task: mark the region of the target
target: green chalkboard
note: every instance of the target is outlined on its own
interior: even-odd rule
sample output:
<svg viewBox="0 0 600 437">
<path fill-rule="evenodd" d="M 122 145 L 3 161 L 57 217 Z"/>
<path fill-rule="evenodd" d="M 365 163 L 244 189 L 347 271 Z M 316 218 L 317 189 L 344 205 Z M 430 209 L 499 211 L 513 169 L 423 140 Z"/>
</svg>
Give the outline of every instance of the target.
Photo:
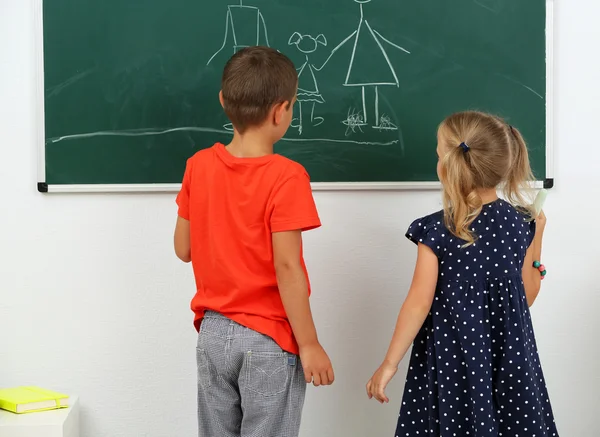
<svg viewBox="0 0 600 437">
<path fill-rule="evenodd" d="M 538 180 L 549 177 L 546 170 L 546 0 L 88 0 L 47 0 L 43 4 L 44 105 L 45 125 L 43 186 L 112 186 L 180 183 L 186 159 L 198 150 L 231 139 L 231 132 L 218 101 L 220 77 L 225 62 L 240 46 L 260 44 L 276 48 L 292 58 L 299 71 L 299 101 L 294 124 L 275 150 L 305 165 L 314 182 L 435 182 L 435 141 L 437 124 L 451 112 L 475 108 L 500 114 L 521 129 L 530 147 L 534 170 Z"/>
</svg>

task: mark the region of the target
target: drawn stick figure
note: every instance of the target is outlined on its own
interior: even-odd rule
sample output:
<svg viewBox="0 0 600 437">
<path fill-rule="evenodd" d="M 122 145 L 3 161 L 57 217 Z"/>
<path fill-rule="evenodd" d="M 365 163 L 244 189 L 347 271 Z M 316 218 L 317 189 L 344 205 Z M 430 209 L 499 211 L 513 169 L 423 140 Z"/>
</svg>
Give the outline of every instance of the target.
<svg viewBox="0 0 600 437">
<path fill-rule="evenodd" d="M 397 128 L 388 117 L 380 116 L 379 101 L 379 87 L 386 86 L 399 86 L 399 81 L 395 70 L 384 47 L 384 43 L 405 53 L 410 54 L 408 50 L 395 44 L 384 37 L 377 30 L 373 29 L 364 15 L 363 6 L 373 0 L 353 0 L 359 4 L 360 17 L 357 29 L 353 32 L 334 48 L 325 62 L 317 71 L 323 68 L 337 51 L 349 41 L 353 40 L 353 48 L 346 76 L 343 85 L 347 87 L 360 87 L 362 95 L 362 116 L 358 122 L 355 119 L 352 123 L 354 127 L 368 125 L 368 114 L 366 102 L 366 88 L 374 88 L 375 96 L 374 119 L 373 128 L 380 130 L 396 130 Z M 368 71 L 369 77 L 364 77 L 357 69 L 362 69 L 363 72 Z"/>
<path fill-rule="evenodd" d="M 295 31 L 288 41 L 288 45 L 295 45 L 299 51 L 305 55 L 305 61 L 298 69 L 298 85 L 297 100 L 299 108 L 298 113 L 298 117 L 292 125 L 292 127 L 297 127 L 301 135 L 303 128 L 303 103 L 311 104 L 310 121 L 313 126 L 318 126 L 324 122 L 324 118 L 319 116 L 315 116 L 315 107 L 317 103 L 319 104 L 326 103 L 320 92 L 315 73 L 316 68 L 309 60 L 309 55 L 315 52 L 320 44 L 326 47 L 327 41 L 324 35 L 320 34 L 316 38 L 310 35 L 302 35 Z"/>
<path fill-rule="evenodd" d="M 210 64 L 217 55 L 227 47 L 230 32 L 232 40 L 230 43 L 234 54 L 239 50 L 245 47 L 263 45 L 269 46 L 268 34 L 264 18 L 258 7 L 244 5 L 242 0 L 239 4 L 227 6 L 227 10 L 225 32 L 222 46 L 213 55 L 208 61 L 206 65 Z M 256 23 L 256 26 L 244 26 L 239 23 Z"/>
</svg>

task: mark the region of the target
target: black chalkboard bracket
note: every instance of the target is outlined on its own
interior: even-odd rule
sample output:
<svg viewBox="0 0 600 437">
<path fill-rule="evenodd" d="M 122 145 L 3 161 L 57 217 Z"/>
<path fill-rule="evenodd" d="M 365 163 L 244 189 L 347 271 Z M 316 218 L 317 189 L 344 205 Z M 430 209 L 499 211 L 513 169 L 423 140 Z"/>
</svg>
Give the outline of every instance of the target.
<svg viewBox="0 0 600 437">
<path fill-rule="evenodd" d="M 546 178 L 543 183 L 543 187 L 546 189 L 550 189 L 554 187 L 554 178 Z"/>
<path fill-rule="evenodd" d="M 48 184 L 44 182 L 38 182 L 37 184 L 37 188 L 40 193 L 47 193 L 48 191 Z"/>
</svg>

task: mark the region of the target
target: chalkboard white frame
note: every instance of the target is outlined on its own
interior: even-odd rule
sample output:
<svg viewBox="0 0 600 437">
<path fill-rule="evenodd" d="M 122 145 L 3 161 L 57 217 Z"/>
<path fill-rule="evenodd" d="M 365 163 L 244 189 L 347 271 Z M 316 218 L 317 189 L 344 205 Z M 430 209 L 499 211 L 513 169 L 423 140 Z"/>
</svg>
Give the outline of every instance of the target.
<svg viewBox="0 0 600 437">
<path fill-rule="evenodd" d="M 113 184 L 49 185 L 42 181 L 46 181 L 45 144 L 44 87 L 43 21 L 43 0 L 31 0 L 33 5 L 35 21 L 34 26 L 36 76 L 36 141 L 38 149 L 37 175 L 38 179 L 38 191 L 46 193 L 98 193 L 175 192 L 179 191 L 181 184 Z M 535 183 L 536 187 L 552 188 L 554 181 L 554 65 L 554 0 L 546 0 L 546 179 Z M 314 191 L 335 191 L 342 190 L 349 191 L 380 190 L 440 190 L 440 182 L 320 182 L 311 184 Z"/>
</svg>

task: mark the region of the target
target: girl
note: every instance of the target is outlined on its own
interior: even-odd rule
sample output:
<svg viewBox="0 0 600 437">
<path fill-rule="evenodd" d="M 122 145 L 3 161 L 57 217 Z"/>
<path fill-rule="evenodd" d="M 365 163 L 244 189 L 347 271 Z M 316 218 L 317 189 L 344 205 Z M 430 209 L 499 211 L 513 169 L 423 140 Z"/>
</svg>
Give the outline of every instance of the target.
<svg viewBox="0 0 600 437">
<path fill-rule="evenodd" d="M 323 104 L 325 101 L 319 90 L 319 86 L 315 75 L 315 71 L 320 71 L 322 67 L 320 68 L 315 67 L 309 60 L 309 56 L 317 50 L 319 45 L 327 46 L 327 41 L 324 35 L 320 34 L 315 38 L 310 35 L 302 35 L 295 31 L 290 38 L 288 44 L 297 46 L 298 50 L 305 55 L 305 61 L 298 70 L 298 89 L 297 93 L 298 111 L 298 117 L 291 126 L 298 128 L 300 135 L 303 131 L 303 103 L 311 104 L 311 114 L 310 121 L 313 126 L 318 126 L 324 122 L 324 118 L 319 116 L 315 116 L 315 108 L 316 104 Z"/>
<path fill-rule="evenodd" d="M 546 269 L 540 264 L 543 233 L 546 221 L 543 213 L 533 221 L 531 208 L 524 197 L 527 182 L 532 179 L 526 146 L 520 133 L 496 116 L 475 112 L 451 114 L 438 129 L 438 174 L 443 186 L 444 210 L 414 221 L 406 236 L 418 246 L 418 256 L 412 285 L 400 312 L 391 344 L 383 363 L 367 384 L 367 395 L 387 404 L 385 388 L 396 372 L 399 363 L 413 342 L 413 348 L 395 436 L 501 436 L 543 437 L 558 436 L 537 351 L 529 309 L 538 295 Z M 497 198 L 498 188 L 503 190 L 506 201 Z"/>
</svg>

